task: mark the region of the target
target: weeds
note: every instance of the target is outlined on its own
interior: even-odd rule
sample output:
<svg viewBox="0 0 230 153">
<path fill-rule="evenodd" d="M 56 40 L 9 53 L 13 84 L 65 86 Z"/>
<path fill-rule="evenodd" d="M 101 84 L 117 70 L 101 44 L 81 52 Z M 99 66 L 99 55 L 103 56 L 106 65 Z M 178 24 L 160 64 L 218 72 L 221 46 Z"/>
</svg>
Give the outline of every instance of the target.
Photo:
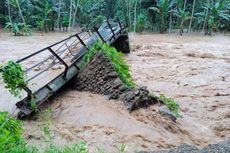
<svg viewBox="0 0 230 153">
<path fill-rule="evenodd" d="M 162 95 L 161 94 L 159 98 L 169 109 L 169 110 L 173 112 L 176 116 L 177 117 L 181 117 L 180 112 L 179 114 L 180 108 L 180 107 L 178 103 L 172 99 L 170 98 L 165 97 L 167 96 Z"/>
<path fill-rule="evenodd" d="M 122 145 L 119 145 L 118 149 L 119 153 L 125 153 L 125 151 L 126 145 L 124 144 L 120 144 Z"/>
<path fill-rule="evenodd" d="M 8 153 L 6 152 L 13 153 L 35 153 L 36 151 L 36 149 L 27 146 L 27 145 L 22 137 L 22 133 L 23 131 L 21 127 L 21 122 L 9 116 L 9 114 L 5 112 L 0 112 L 0 152 L 3 153 Z"/>
<path fill-rule="evenodd" d="M 84 57 L 84 62 L 82 66 L 83 69 L 90 61 L 94 56 L 96 53 L 101 52 L 110 60 L 114 69 L 118 74 L 119 77 L 124 84 L 129 87 L 135 87 L 135 84 L 129 72 L 129 67 L 126 63 L 123 58 L 123 54 L 119 52 L 114 48 L 110 46 L 107 44 L 100 42 L 98 42 L 94 44 L 94 45 L 90 50 Z"/>
</svg>

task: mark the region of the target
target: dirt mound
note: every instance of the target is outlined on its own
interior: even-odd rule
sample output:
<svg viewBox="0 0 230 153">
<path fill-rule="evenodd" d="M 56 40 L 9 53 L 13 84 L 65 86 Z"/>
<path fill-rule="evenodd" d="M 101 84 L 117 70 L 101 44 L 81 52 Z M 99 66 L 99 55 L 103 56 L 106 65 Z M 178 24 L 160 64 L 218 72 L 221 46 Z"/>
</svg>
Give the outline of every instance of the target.
<svg viewBox="0 0 230 153">
<path fill-rule="evenodd" d="M 82 70 L 76 77 L 73 81 L 74 90 L 75 89 L 76 89 L 80 91 L 88 91 L 99 94 L 108 95 L 110 99 L 118 99 L 122 101 L 129 111 L 134 110 L 136 110 L 135 109 L 148 106 L 158 102 L 158 101 L 157 97 L 151 96 L 151 95 L 147 89 L 147 87 L 134 88 L 128 87 L 121 81 L 118 75 L 114 69 L 111 62 L 107 59 L 103 53 L 97 53 L 94 57 L 88 64 L 85 69 Z"/>
</svg>

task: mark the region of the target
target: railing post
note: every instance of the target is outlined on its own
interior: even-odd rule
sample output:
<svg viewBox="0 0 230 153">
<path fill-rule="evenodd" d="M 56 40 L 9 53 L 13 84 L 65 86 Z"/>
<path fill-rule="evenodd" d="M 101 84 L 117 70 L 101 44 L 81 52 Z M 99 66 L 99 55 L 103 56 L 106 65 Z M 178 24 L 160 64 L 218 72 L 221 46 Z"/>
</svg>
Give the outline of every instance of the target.
<svg viewBox="0 0 230 153">
<path fill-rule="evenodd" d="M 129 26 L 128 21 L 126 15 L 125 18 L 126 26 L 124 28 L 130 27 Z"/>
<path fill-rule="evenodd" d="M 95 31 L 103 42 L 103 43 L 107 43 L 106 42 L 96 27 L 95 28 L 94 26 L 93 31 Z"/>
<path fill-rule="evenodd" d="M 75 35 L 83 46 L 88 50 L 89 50 L 87 46 L 84 42 L 78 35 L 77 33 L 76 35 Z"/>
<path fill-rule="evenodd" d="M 65 61 L 61 59 L 61 57 L 57 54 L 49 47 L 47 48 L 58 60 L 65 66 L 64 77 L 66 77 L 67 73 L 69 67 L 67 63 L 65 63 Z"/>
<path fill-rule="evenodd" d="M 120 32 L 119 32 L 121 35 L 123 28 L 122 30 L 122 26 L 118 17 L 117 16 L 117 20 L 120 28 Z"/>
<path fill-rule="evenodd" d="M 115 34 L 113 30 L 111 25 L 107 19 L 107 23 L 112 32 L 113 36 L 114 40 L 115 38 Z"/>
</svg>

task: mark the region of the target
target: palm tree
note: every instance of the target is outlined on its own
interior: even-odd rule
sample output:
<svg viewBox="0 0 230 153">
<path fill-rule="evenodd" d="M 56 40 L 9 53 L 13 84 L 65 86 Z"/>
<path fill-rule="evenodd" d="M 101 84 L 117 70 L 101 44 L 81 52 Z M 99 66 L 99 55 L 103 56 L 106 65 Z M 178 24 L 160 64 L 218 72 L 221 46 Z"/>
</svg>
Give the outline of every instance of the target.
<svg viewBox="0 0 230 153">
<path fill-rule="evenodd" d="M 205 34 L 207 34 L 211 35 L 212 33 L 212 31 L 216 31 L 216 30 L 221 28 L 222 27 L 226 26 L 226 23 L 230 21 L 230 16 L 229 11 L 227 7 L 228 6 L 227 3 L 229 1 L 225 1 L 225 0 L 224 1 L 213 3 L 206 3 L 204 7 L 207 11 L 206 12 L 207 28 Z M 201 12 L 200 15 L 203 15 Z"/>
<path fill-rule="evenodd" d="M 178 8 L 175 12 L 174 10 L 176 16 L 180 19 L 180 35 L 182 35 L 183 34 L 184 24 L 185 21 L 191 18 L 189 15 L 189 12 L 185 12 L 187 11 L 180 9 L 182 8 Z"/>
<path fill-rule="evenodd" d="M 157 2 L 156 7 L 150 7 L 149 9 L 156 11 L 160 16 L 160 22 L 161 22 L 160 27 L 160 31 L 162 34 L 165 30 L 165 23 L 169 12 L 170 14 L 171 10 L 171 9 L 174 3 L 172 2 L 174 1 L 164 0 L 157 0 Z"/>
<path fill-rule="evenodd" d="M 189 25 L 188 33 L 190 33 L 191 28 L 192 24 L 192 22 L 194 14 L 195 8 L 196 0 L 193 0 L 193 4 L 192 13 Z"/>
</svg>

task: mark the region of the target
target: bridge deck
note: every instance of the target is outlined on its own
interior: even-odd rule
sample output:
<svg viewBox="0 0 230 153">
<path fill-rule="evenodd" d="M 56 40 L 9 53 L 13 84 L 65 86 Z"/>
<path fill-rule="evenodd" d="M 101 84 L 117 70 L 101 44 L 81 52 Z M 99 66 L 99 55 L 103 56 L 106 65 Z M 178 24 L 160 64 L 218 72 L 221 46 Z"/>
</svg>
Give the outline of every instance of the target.
<svg viewBox="0 0 230 153">
<path fill-rule="evenodd" d="M 82 61 L 82 57 L 88 50 L 96 41 L 101 40 L 105 42 L 110 44 L 114 42 L 121 34 L 125 32 L 126 26 L 121 24 L 119 20 L 115 22 L 108 21 L 103 23 L 99 29 L 92 31 L 91 30 L 83 31 L 43 49 L 28 56 L 17 61 L 19 63 L 24 67 L 27 76 L 28 88 L 24 88 L 27 94 L 22 94 L 24 95 L 23 100 L 19 101 L 16 105 L 20 112 L 20 117 L 28 115 L 32 113 L 34 108 L 31 107 L 31 101 L 38 106 L 40 105 L 52 95 L 64 85 L 79 72 L 79 67 Z M 36 61 L 32 59 L 36 56 Z"/>
</svg>

